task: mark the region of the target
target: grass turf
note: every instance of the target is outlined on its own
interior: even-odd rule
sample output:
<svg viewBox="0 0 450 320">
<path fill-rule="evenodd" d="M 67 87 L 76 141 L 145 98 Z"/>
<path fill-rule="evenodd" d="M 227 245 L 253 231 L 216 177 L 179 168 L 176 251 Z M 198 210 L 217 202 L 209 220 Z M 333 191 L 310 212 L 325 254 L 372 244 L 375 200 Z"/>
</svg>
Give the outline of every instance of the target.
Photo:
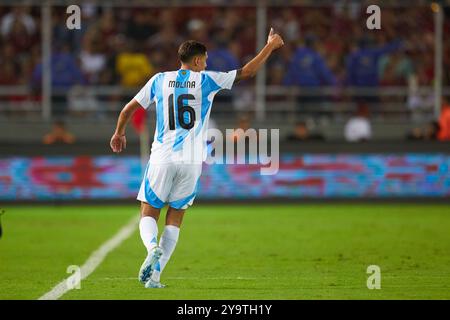
<svg viewBox="0 0 450 320">
<path fill-rule="evenodd" d="M 82 281 L 80 290 L 73 290 L 65 294 L 61 299 L 450 299 L 450 205 L 364 204 L 318 204 L 314 205 L 232 205 L 228 206 L 196 205 L 186 213 L 178 245 L 172 258 L 162 276 L 162 282 L 169 286 L 164 289 L 145 289 L 137 280 L 137 272 L 146 254 L 137 231 L 119 247 L 108 255 L 104 262 L 86 279 Z M 36 299 L 69 275 L 65 272 L 68 265 L 82 265 L 91 253 L 116 233 L 138 210 L 138 206 L 40 206 L 34 207 L 8 206 L 2 220 L 5 234 L 0 241 L 0 299 Z M 366 286 L 368 265 L 374 265 L 381 267 L 381 290 L 369 290 Z M 164 219 L 160 219 L 161 230 Z"/>
</svg>

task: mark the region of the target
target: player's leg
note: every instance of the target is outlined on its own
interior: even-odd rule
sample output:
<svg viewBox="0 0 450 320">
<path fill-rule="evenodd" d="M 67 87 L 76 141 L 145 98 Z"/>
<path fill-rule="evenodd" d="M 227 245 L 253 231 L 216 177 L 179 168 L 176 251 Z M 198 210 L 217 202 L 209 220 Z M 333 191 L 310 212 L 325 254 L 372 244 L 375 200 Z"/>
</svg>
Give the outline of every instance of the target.
<svg viewBox="0 0 450 320">
<path fill-rule="evenodd" d="M 161 209 L 152 207 L 152 206 L 144 202 L 141 202 L 141 217 L 139 225 L 140 235 L 144 245 L 146 247 L 148 254 L 152 250 L 157 246 L 157 242 L 158 230 L 157 223 L 159 219 Z"/>
<path fill-rule="evenodd" d="M 172 207 L 169 207 L 166 216 L 166 224 L 163 232 L 160 239 L 159 246 L 162 250 L 163 253 L 159 261 L 159 263 L 152 274 L 151 279 L 156 282 L 160 282 L 160 276 L 164 269 L 167 263 L 171 257 L 174 251 L 179 238 L 180 228 L 184 215 L 185 209 L 176 209 Z"/>
<path fill-rule="evenodd" d="M 149 163 L 146 168 L 137 198 L 141 203 L 141 207 L 140 234 L 143 242 L 149 253 L 157 244 L 158 231 L 157 224 L 160 214 L 160 210 L 165 204 L 168 198 L 174 173 L 174 167 L 167 165 L 158 165 Z"/>
<path fill-rule="evenodd" d="M 140 268 L 138 277 L 140 282 L 145 283 L 149 280 L 162 254 L 162 250 L 157 246 L 158 230 L 157 224 L 160 214 L 160 210 L 165 204 L 170 187 L 173 173 L 170 166 L 152 165 L 148 164 L 137 199 L 141 201 L 141 219 L 139 224 L 140 236 L 147 250 L 147 255 Z"/>
<path fill-rule="evenodd" d="M 174 178 L 172 187 L 168 197 L 169 207 L 166 217 L 166 225 L 162 236 L 161 237 L 159 245 L 162 249 L 163 253 L 158 266 L 155 269 L 147 285 L 159 284 L 161 274 L 172 255 L 178 240 L 181 225 L 184 215 L 186 209 L 193 204 L 197 191 L 198 183 L 202 168 L 201 165 L 179 164 L 177 167 L 177 172 Z"/>
<path fill-rule="evenodd" d="M 143 242 L 147 250 L 147 255 L 145 259 L 140 268 L 138 278 L 141 283 L 145 283 L 149 280 L 157 265 L 162 255 L 162 251 L 157 245 L 158 230 L 157 223 L 160 213 L 160 208 L 155 208 L 145 202 L 141 202 L 141 217 L 139 225 L 140 235 Z"/>
</svg>

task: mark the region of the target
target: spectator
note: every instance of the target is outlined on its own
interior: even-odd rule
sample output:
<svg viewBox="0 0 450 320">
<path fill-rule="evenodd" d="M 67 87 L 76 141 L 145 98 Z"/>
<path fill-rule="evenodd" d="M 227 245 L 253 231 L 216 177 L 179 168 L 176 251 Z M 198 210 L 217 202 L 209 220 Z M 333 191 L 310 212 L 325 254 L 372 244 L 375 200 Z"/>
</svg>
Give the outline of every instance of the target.
<svg viewBox="0 0 450 320">
<path fill-rule="evenodd" d="M 379 83 L 380 86 L 397 86 L 402 84 L 399 79 L 396 75 L 394 70 L 395 66 L 394 62 L 389 62 L 386 66 L 386 70 L 384 70 Z"/>
<path fill-rule="evenodd" d="M 120 81 L 123 86 L 130 87 L 136 87 L 144 84 L 154 73 L 154 68 L 150 62 L 146 54 L 137 51 L 132 48 L 128 49 L 127 47 L 123 47 L 121 52 L 117 55 L 116 60 L 116 70 L 120 77 Z"/>
<path fill-rule="evenodd" d="M 75 57 L 69 52 L 69 49 L 66 45 L 59 50 L 58 49 L 53 52 L 51 58 L 51 72 L 52 86 L 57 89 L 66 89 L 76 84 L 84 84 L 85 80 L 78 65 Z M 42 62 L 35 67 L 33 72 L 32 79 L 34 86 L 40 86 L 42 77 Z"/>
<path fill-rule="evenodd" d="M 379 85 L 378 68 L 378 64 L 381 57 L 388 53 L 393 52 L 401 47 L 401 41 L 396 41 L 379 48 L 370 48 L 369 39 L 365 37 L 359 41 L 359 49 L 349 55 L 347 62 L 347 81 L 349 85 L 354 86 L 372 87 Z"/>
<path fill-rule="evenodd" d="M 435 121 L 432 121 L 426 126 L 424 135 L 424 139 L 427 140 L 436 140 L 438 139 L 438 135 L 440 130 L 440 126 L 439 122 Z"/>
<path fill-rule="evenodd" d="M 150 60 L 156 69 L 155 71 L 161 71 L 172 70 L 179 67 L 178 62 L 177 50 L 179 45 L 182 41 L 182 39 L 178 34 L 176 28 L 173 24 L 165 24 L 161 26 L 161 30 L 150 38 L 147 43 L 150 57 Z"/>
<path fill-rule="evenodd" d="M 189 34 L 189 38 L 199 41 L 203 43 L 208 47 L 209 47 L 210 39 L 208 36 L 208 27 L 206 23 L 202 20 L 198 19 L 192 19 L 187 23 L 187 27 Z"/>
<path fill-rule="evenodd" d="M 68 29 L 66 24 L 67 14 L 65 8 L 57 7 L 52 10 L 52 25 L 53 23 L 52 32 L 52 44 L 54 48 L 58 48 L 67 47 L 70 52 L 75 56 L 79 53 L 82 42 L 82 38 L 84 34 L 87 30 L 91 30 L 88 26 L 88 20 L 82 15 L 82 28 L 78 30 L 79 29 Z M 83 15 L 83 9 L 82 12 Z"/>
<path fill-rule="evenodd" d="M 178 34 L 176 29 L 174 25 L 170 24 L 164 24 L 159 32 L 149 38 L 148 43 L 152 50 L 161 50 L 165 51 L 169 54 L 173 49 L 178 47 L 178 45 L 182 42 L 182 38 Z"/>
<path fill-rule="evenodd" d="M 223 33 L 217 38 L 220 38 L 214 48 L 208 51 L 207 69 L 209 70 L 226 72 L 231 70 L 235 70 L 240 68 L 239 62 L 237 58 L 233 55 L 232 51 L 228 48 L 227 44 L 229 41 Z M 223 90 L 216 95 L 215 102 L 218 103 L 233 103 L 233 96 L 232 92 L 227 90 Z"/>
<path fill-rule="evenodd" d="M 108 9 L 103 12 L 98 25 L 99 38 L 104 44 L 107 51 L 112 49 L 115 36 L 118 32 L 118 28 L 117 28 L 113 9 Z"/>
<path fill-rule="evenodd" d="M 268 68 L 266 80 L 266 84 L 269 86 L 281 86 L 283 83 L 283 79 L 285 75 L 285 71 L 284 64 L 280 62 L 276 62 L 269 65 Z M 271 102 L 280 101 L 284 102 L 286 100 L 286 96 L 284 94 L 280 94 L 279 90 L 274 91 L 270 90 L 273 92 L 266 92 L 266 100 Z"/>
<path fill-rule="evenodd" d="M 450 141 L 450 105 L 446 97 L 442 97 L 442 103 L 441 112 L 439 120 L 439 127 L 438 139 L 441 141 Z"/>
<path fill-rule="evenodd" d="M 126 30 L 126 34 L 128 38 L 134 40 L 133 42 L 138 42 L 136 43 L 144 42 L 150 37 L 157 32 L 157 28 L 152 22 L 151 16 L 148 15 L 149 11 L 140 9 L 135 9 L 134 14 L 128 21 L 127 29 Z"/>
<path fill-rule="evenodd" d="M 86 77 L 90 84 L 97 84 L 99 80 L 99 76 L 105 67 L 106 65 L 106 55 L 102 52 L 101 48 L 101 44 L 99 40 L 94 36 L 89 36 L 87 33 L 83 40 L 83 47 L 80 54 L 81 69 Z"/>
<path fill-rule="evenodd" d="M 371 125 L 368 116 L 368 108 L 366 104 L 362 103 L 358 105 L 358 109 L 356 115 L 350 118 L 346 124 L 344 134 L 346 141 L 351 142 L 361 142 L 366 141 L 371 139 L 372 135 Z"/>
<path fill-rule="evenodd" d="M 5 42 L 10 43 L 13 47 L 15 52 L 20 54 L 26 53 L 26 51 L 30 49 L 34 42 L 33 40 L 33 36 L 28 33 L 25 24 L 20 20 L 14 20 L 11 26 L 11 28 L 7 35 L 5 35 Z"/>
<path fill-rule="evenodd" d="M 0 65 L 4 68 L 2 68 L 4 72 L 0 73 L 0 77 L 2 80 L 2 84 L 7 85 L 13 85 L 18 83 L 19 76 L 21 72 L 20 64 L 15 54 L 14 48 L 10 43 L 6 43 L 1 47 L 0 58 Z"/>
<path fill-rule="evenodd" d="M 284 21 L 282 28 L 282 33 L 287 42 L 295 42 L 301 37 L 300 30 L 299 20 L 295 13 L 291 8 L 286 8 L 288 9 L 283 9 L 282 13 L 283 23 Z"/>
<path fill-rule="evenodd" d="M 407 106 L 411 111 L 420 110 L 424 110 L 433 108 L 435 99 L 433 92 L 427 92 L 421 93 L 418 89 L 422 86 L 427 86 L 427 81 L 425 71 L 423 67 L 418 69 L 417 75 L 412 75 L 409 80 L 408 87 L 408 91 Z"/>
<path fill-rule="evenodd" d="M 250 129 L 250 125 L 251 123 L 250 119 L 247 115 L 243 115 L 238 118 L 237 129 L 243 129 L 241 130 L 236 130 L 235 129 L 234 134 L 232 137 L 228 137 L 231 138 L 234 142 L 238 142 L 245 138 L 246 131 L 249 129 Z"/>
<path fill-rule="evenodd" d="M 209 70 L 226 72 L 232 70 L 238 69 L 240 67 L 238 59 L 232 53 L 227 46 L 227 44 L 230 41 L 222 36 L 222 37 L 217 43 L 216 47 L 212 49 L 208 50 L 207 70 Z"/>
<path fill-rule="evenodd" d="M 286 72 L 282 63 L 273 63 L 272 65 L 271 63 L 269 70 L 268 69 L 267 85 L 274 86 L 278 86 L 282 85 L 283 81 L 283 78 Z"/>
<path fill-rule="evenodd" d="M 43 144 L 49 145 L 54 144 L 60 143 L 65 144 L 73 144 L 76 140 L 74 135 L 69 132 L 65 127 L 65 123 L 62 121 L 55 121 L 54 123 L 51 131 L 43 137 Z"/>
<path fill-rule="evenodd" d="M 425 128 L 420 127 L 416 127 L 414 128 L 408 133 L 407 138 L 409 140 L 437 140 L 437 138 L 439 131 L 439 124 L 436 120 L 432 122 L 428 123 Z"/>
<path fill-rule="evenodd" d="M 66 94 L 68 89 L 77 84 L 85 84 L 85 80 L 74 56 L 69 51 L 68 46 L 64 46 L 61 50 L 57 50 L 53 52 L 50 63 L 51 75 L 51 83 L 54 91 L 52 96 L 53 112 L 56 115 L 61 116 L 65 114 L 67 110 L 67 99 Z M 35 89 L 39 89 L 41 85 L 42 79 L 43 66 L 40 62 L 33 71 L 32 76 L 32 85 Z"/>
<path fill-rule="evenodd" d="M 292 86 L 315 87 L 326 85 L 332 85 L 336 84 L 336 79 L 327 66 L 324 59 L 313 49 L 315 38 L 311 34 L 305 38 L 305 42 L 304 46 L 300 47 L 296 50 L 289 66 L 284 80 L 284 84 Z"/>
<path fill-rule="evenodd" d="M 305 122 L 301 121 L 302 122 L 299 122 L 295 125 L 293 133 L 287 136 L 286 140 L 288 141 L 286 142 L 295 142 L 311 140 L 324 140 L 324 139 L 323 135 L 319 134 L 311 134 Z"/>
<path fill-rule="evenodd" d="M 29 13 L 30 8 L 25 6 L 20 6 L 13 7 L 11 12 L 5 15 L 1 20 L 0 24 L 1 34 L 5 37 L 9 35 L 13 28 L 14 24 L 18 22 L 24 25 L 26 31 L 28 36 L 32 36 L 36 31 L 36 25 L 33 17 Z"/>
<path fill-rule="evenodd" d="M 396 51 L 389 55 L 385 55 L 380 59 L 378 68 L 379 70 L 379 75 L 380 79 L 383 79 L 385 74 L 392 71 L 396 84 L 401 85 L 406 85 L 409 78 L 413 73 L 413 67 L 411 59 L 407 57 L 404 53 L 400 51 Z"/>
<path fill-rule="evenodd" d="M 0 85 L 16 85 L 18 84 L 18 80 L 16 72 L 14 66 L 11 64 L 5 63 L 1 63 L 0 66 Z"/>
<path fill-rule="evenodd" d="M 423 138 L 423 132 L 422 128 L 418 127 L 414 127 L 412 130 L 407 133 L 406 139 L 409 140 L 422 140 Z"/>
</svg>

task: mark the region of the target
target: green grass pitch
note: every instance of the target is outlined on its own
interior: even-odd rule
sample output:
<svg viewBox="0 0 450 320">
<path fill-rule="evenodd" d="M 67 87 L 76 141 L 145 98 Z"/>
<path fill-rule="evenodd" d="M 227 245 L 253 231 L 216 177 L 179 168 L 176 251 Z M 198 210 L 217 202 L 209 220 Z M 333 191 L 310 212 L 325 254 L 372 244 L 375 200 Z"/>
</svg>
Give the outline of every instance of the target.
<svg viewBox="0 0 450 320">
<path fill-rule="evenodd" d="M 137 280 L 137 272 L 146 254 L 137 231 L 107 256 L 101 265 L 81 283 L 81 289 L 68 291 L 61 299 L 450 299 L 450 205 L 380 204 L 233 205 L 202 205 L 198 204 L 187 211 L 176 250 L 162 276 L 162 282 L 169 286 L 164 289 L 145 289 Z M 6 206 L 2 221 L 4 233 L 0 241 L 0 299 L 37 299 L 69 275 L 65 272 L 69 265 L 82 265 L 93 251 L 111 237 L 138 212 L 138 205 L 99 206 Z M 368 275 L 366 271 L 369 265 L 378 265 L 381 269 L 381 290 L 369 290 L 366 285 Z M 163 215 L 159 224 L 162 231 Z"/>
</svg>

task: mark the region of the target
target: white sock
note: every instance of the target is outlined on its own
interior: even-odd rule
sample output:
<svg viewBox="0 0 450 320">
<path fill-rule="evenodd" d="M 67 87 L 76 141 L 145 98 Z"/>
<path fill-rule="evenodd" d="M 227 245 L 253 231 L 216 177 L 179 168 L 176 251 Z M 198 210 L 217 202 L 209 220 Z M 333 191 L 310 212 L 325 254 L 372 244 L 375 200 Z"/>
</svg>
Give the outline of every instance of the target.
<svg viewBox="0 0 450 320">
<path fill-rule="evenodd" d="M 176 246 L 179 236 L 180 228 L 172 225 L 166 225 L 163 233 L 160 240 L 159 245 L 162 249 L 163 253 L 161 257 L 152 274 L 152 280 L 158 282 L 160 281 L 160 275 L 164 269 L 172 254 Z"/>
<path fill-rule="evenodd" d="M 157 244 L 158 229 L 156 220 L 152 217 L 148 216 L 145 216 L 140 219 L 139 227 L 140 233 L 140 235 L 144 245 L 147 249 L 148 253 L 154 248 L 158 245 Z"/>
</svg>

